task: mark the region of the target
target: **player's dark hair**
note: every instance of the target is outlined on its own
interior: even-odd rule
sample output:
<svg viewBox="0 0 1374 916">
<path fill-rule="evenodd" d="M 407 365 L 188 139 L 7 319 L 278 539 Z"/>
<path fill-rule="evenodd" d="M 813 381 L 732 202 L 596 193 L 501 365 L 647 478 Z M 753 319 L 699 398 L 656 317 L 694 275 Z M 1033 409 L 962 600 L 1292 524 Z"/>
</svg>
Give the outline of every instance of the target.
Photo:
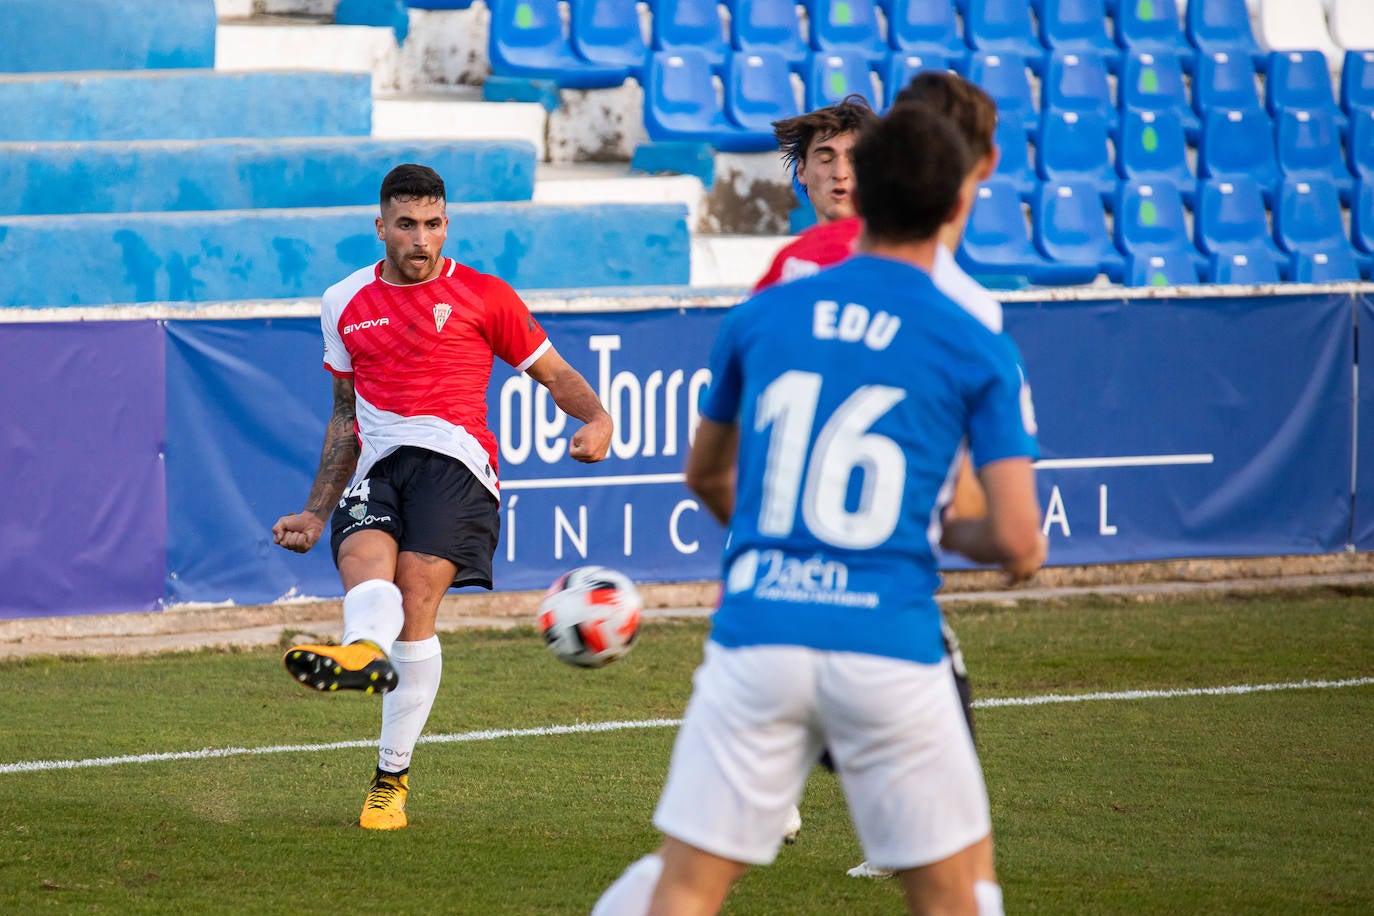
<svg viewBox="0 0 1374 916">
<path fill-rule="evenodd" d="M 784 165 L 794 174 L 815 139 L 825 140 L 843 133 L 857 133 L 879 118 L 864 97 L 857 94 L 850 94 L 838 103 L 790 118 L 772 122 L 773 131 L 783 157 Z"/>
<path fill-rule="evenodd" d="M 896 96 L 894 103 L 913 102 L 925 103 L 950 118 L 959 129 L 977 161 L 986 157 L 993 149 L 998 115 L 995 101 L 978 85 L 950 71 L 927 70 L 919 73 Z"/>
<path fill-rule="evenodd" d="M 954 212 L 963 181 L 975 162 L 966 140 L 950 119 L 936 109 L 922 103 L 908 102 L 895 105 L 887 114 L 861 133 L 852 151 L 858 211 L 865 220 L 866 232 L 871 238 L 891 242 L 923 241 L 932 237 Z"/>
<path fill-rule="evenodd" d="M 393 198 L 410 199 L 435 199 L 446 200 L 446 189 L 442 178 L 431 168 L 420 164 L 407 163 L 395 167 L 385 177 L 380 188 L 380 203 L 383 210 Z"/>
</svg>

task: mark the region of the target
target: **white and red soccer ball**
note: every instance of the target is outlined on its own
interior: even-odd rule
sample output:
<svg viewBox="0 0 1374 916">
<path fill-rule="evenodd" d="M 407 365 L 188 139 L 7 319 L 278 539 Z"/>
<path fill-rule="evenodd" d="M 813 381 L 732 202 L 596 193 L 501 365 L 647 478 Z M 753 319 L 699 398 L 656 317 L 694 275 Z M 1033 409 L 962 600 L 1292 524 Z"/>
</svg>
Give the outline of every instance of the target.
<svg viewBox="0 0 1374 916">
<path fill-rule="evenodd" d="M 601 566 L 585 566 L 573 569 L 558 578 L 546 592 L 540 604 L 537 625 L 550 651 L 563 662 L 580 667 L 597 668 L 607 665 L 628 653 L 637 635 L 642 611 L 642 602 L 634 583 L 621 572 Z"/>
</svg>

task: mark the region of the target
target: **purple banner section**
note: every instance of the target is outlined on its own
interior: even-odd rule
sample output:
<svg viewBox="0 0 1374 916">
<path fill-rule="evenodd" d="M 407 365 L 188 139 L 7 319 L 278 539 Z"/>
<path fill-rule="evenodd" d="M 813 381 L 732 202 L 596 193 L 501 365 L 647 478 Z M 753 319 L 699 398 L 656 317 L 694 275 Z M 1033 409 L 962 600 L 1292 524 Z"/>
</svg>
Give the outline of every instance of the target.
<svg viewBox="0 0 1374 916">
<path fill-rule="evenodd" d="M 166 563 L 166 496 L 163 470 L 164 396 L 163 331 L 154 321 L 0 325 L 0 469 L 7 495 L 5 510 L 0 513 L 0 618 L 92 614 L 156 609 L 161 603 Z"/>
</svg>

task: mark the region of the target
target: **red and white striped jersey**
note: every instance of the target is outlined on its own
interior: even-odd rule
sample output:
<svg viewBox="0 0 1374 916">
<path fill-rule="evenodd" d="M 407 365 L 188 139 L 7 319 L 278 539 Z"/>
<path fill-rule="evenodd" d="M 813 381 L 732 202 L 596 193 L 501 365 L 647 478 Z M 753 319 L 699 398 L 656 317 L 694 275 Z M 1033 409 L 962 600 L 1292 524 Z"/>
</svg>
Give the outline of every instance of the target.
<svg viewBox="0 0 1374 916">
<path fill-rule="evenodd" d="M 547 336 L 517 293 L 504 281 L 445 258 L 438 276 L 422 283 L 398 286 L 381 279 L 382 262 L 357 271 L 324 292 L 321 316 L 326 369 L 355 383 L 360 456 L 352 484 L 362 481 L 375 462 L 404 445 L 418 446 L 461 460 L 498 499 L 497 442 L 487 424 L 487 389 L 495 356 L 522 372 L 550 347 Z"/>
</svg>

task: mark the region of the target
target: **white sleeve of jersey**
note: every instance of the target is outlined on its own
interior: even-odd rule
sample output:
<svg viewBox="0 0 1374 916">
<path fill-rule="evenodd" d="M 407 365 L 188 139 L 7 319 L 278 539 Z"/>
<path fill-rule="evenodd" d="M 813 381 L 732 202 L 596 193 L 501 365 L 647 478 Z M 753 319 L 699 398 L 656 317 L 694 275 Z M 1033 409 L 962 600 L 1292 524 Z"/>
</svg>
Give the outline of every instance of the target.
<svg viewBox="0 0 1374 916">
<path fill-rule="evenodd" d="M 995 333 L 1001 333 L 1003 326 L 1002 304 L 980 284 L 971 277 L 958 265 L 953 256 L 944 245 L 936 245 L 937 249 L 932 278 L 938 289 Z"/>
<path fill-rule="evenodd" d="M 324 362 L 336 372 L 347 374 L 352 372 L 351 359 L 339 331 L 339 322 L 344 310 L 359 290 L 375 278 L 375 264 L 357 271 L 325 291 L 321 303 L 321 327 L 324 344 Z"/>
</svg>

